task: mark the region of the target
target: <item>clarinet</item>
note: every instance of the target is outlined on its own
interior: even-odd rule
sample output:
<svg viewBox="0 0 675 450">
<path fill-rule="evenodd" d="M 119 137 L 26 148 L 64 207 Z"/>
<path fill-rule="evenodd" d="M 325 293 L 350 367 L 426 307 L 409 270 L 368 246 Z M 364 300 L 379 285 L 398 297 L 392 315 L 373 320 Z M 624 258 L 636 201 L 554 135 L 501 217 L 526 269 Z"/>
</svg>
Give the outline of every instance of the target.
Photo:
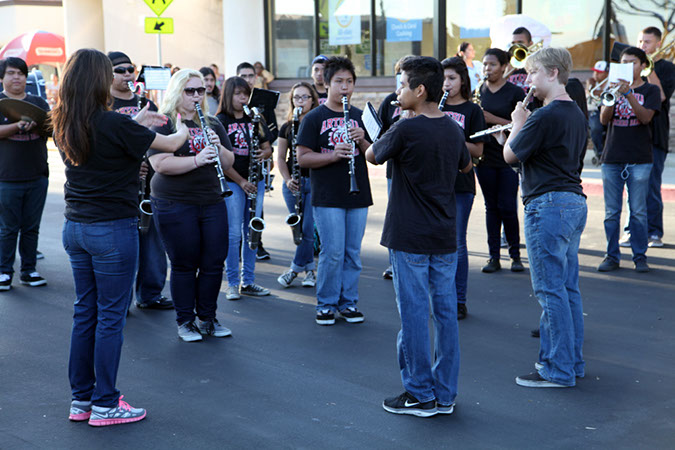
<svg viewBox="0 0 675 450">
<path fill-rule="evenodd" d="M 360 193 L 356 178 L 355 167 L 355 143 L 349 136 L 350 127 L 349 126 L 350 119 L 349 114 L 349 101 L 347 95 L 342 96 L 343 111 L 345 126 L 345 136 L 347 143 L 351 145 L 351 153 L 349 161 L 349 169 L 350 187 L 349 194 L 354 195 Z"/>
<path fill-rule="evenodd" d="M 292 171 L 291 176 L 292 180 L 297 182 L 299 189 L 294 195 L 295 199 L 294 213 L 289 214 L 286 218 L 286 224 L 291 227 L 292 234 L 295 245 L 299 245 L 302 241 L 302 205 L 301 176 L 300 169 L 297 158 L 297 136 L 299 121 L 299 117 L 302 113 L 302 108 L 298 107 L 293 110 L 293 115 L 291 131 L 291 146 L 290 150 Z"/>
<path fill-rule="evenodd" d="M 223 172 L 218 148 L 216 146 L 217 157 L 216 155 L 215 165 L 217 176 L 219 180 L 221 193 L 221 197 L 228 197 L 233 194 L 228 185 Z M 203 134 L 207 143 L 207 146 L 214 146 L 209 136 L 208 132 L 209 128 L 207 124 L 201 107 L 199 103 L 195 101 L 195 109 L 199 119 Z"/>
<path fill-rule="evenodd" d="M 259 150 L 259 127 L 261 120 L 261 116 L 259 110 L 254 107 L 249 109 L 248 105 L 242 105 L 246 115 L 252 118 L 253 127 L 250 134 L 249 171 L 248 182 L 252 184 L 257 188 L 260 174 L 260 163 L 257 158 Z M 249 228 L 248 245 L 251 250 L 256 250 L 260 243 L 262 231 L 266 228 L 264 220 L 256 215 L 257 197 L 257 192 L 248 194 L 249 204 Z"/>
<path fill-rule="evenodd" d="M 445 91 L 440 102 L 439 101 L 438 109 L 442 112 L 449 95 L 449 91 Z"/>
<path fill-rule="evenodd" d="M 128 80 L 127 84 L 129 89 L 133 94 L 138 96 L 137 105 L 139 111 L 147 104 L 146 91 L 143 86 L 139 83 L 138 85 L 134 85 L 134 82 Z"/>
<path fill-rule="evenodd" d="M 148 232 L 153 213 L 150 200 L 147 191 L 147 175 L 139 179 L 140 183 L 139 196 L 140 200 L 139 205 L 140 219 L 138 225 L 139 233 L 145 234 Z M 144 158 L 144 160 L 147 164 L 147 154 Z"/>
</svg>

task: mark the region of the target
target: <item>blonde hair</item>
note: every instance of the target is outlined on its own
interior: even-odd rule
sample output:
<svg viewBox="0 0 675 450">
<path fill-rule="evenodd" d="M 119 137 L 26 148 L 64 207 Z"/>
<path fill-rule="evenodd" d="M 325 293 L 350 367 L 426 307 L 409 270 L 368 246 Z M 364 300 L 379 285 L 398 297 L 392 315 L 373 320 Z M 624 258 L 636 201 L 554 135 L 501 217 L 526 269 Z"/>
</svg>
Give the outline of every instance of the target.
<svg viewBox="0 0 675 450">
<path fill-rule="evenodd" d="M 161 107 L 159 112 L 169 117 L 173 124 L 175 129 L 177 110 L 178 105 L 182 102 L 182 95 L 187 82 L 192 78 L 199 78 L 204 86 L 204 80 L 203 76 L 199 71 L 192 69 L 181 69 L 174 74 L 169 81 Z M 207 96 L 203 95 L 201 100 L 200 105 L 207 119 L 209 114 Z M 194 118 L 183 117 L 182 120 L 189 120 Z M 199 121 L 195 117 L 194 121 Z"/>
<path fill-rule="evenodd" d="M 572 55 L 564 48 L 550 48 L 544 48 L 534 53 L 526 59 L 526 68 L 529 72 L 535 65 L 539 65 L 549 73 L 554 69 L 558 69 L 558 74 L 557 79 L 561 84 L 566 85 L 573 66 Z"/>
<path fill-rule="evenodd" d="M 415 57 L 415 55 L 407 55 L 402 57 L 395 63 L 394 70 L 395 75 L 401 73 L 401 66 L 402 64 L 406 59 Z"/>
</svg>

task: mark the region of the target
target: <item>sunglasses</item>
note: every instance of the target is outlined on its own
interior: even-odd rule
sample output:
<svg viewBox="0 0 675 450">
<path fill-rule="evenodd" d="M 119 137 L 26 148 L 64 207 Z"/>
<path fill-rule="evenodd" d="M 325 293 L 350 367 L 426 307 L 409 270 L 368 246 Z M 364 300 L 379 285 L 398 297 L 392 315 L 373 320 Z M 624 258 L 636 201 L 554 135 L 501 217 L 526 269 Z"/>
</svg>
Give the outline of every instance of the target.
<svg viewBox="0 0 675 450">
<path fill-rule="evenodd" d="M 207 88 L 203 87 L 198 87 L 200 88 L 185 88 L 183 92 L 189 96 L 193 96 L 196 93 L 201 96 L 205 94 Z"/>
<path fill-rule="evenodd" d="M 135 70 L 134 66 L 128 66 L 126 67 L 118 67 L 113 69 L 113 72 L 117 74 L 123 74 L 126 72 L 130 73 L 128 74 L 132 74 L 136 71 Z"/>
</svg>

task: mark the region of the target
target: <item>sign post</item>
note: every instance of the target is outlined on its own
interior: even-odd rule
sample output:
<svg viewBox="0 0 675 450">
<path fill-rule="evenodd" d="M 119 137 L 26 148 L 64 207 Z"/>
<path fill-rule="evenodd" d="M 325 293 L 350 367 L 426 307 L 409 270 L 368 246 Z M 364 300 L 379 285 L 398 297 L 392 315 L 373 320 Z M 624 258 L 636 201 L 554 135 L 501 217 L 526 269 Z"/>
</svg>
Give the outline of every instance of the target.
<svg viewBox="0 0 675 450">
<path fill-rule="evenodd" d="M 161 34 L 173 34 L 174 30 L 173 23 L 173 18 L 164 18 L 159 16 L 166 10 L 173 0 L 144 0 L 148 7 L 156 14 L 157 18 L 149 17 L 145 17 L 144 29 L 146 34 L 157 34 L 158 65 L 162 66 Z"/>
</svg>

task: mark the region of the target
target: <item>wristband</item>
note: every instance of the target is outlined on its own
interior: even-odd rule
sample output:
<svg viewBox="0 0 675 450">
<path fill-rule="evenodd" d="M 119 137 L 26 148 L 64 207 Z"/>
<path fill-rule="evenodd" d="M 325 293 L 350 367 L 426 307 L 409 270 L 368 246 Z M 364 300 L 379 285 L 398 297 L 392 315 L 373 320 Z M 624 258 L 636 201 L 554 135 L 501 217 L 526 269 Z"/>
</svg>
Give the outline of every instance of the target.
<svg viewBox="0 0 675 450">
<path fill-rule="evenodd" d="M 196 160 L 196 154 L 194 157 L 194 161 L 193 159 L 196 168 L 200 168 L 199 167 Z"/>
<path fill-rule="evenodd" d="M 623 94 L 624 97 L 626 97 L 630 94 L 633 94 L 634 90 L 631 88 L 628 92 Z"/>
</svg>

